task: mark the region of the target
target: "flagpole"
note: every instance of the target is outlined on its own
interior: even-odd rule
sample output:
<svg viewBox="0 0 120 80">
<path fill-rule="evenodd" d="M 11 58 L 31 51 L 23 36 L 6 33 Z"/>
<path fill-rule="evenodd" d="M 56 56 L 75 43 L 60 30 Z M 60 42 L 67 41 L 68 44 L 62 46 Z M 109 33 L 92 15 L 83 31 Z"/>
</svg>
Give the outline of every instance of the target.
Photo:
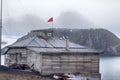
<svg viewBox="0 0 120 80">
<path fill-rule="evenodd" d="M 2 38 L 1 40 L 2 36 L 1 38 L 2 32 L 2 0 L 1 1 L 1 6 L 0 10 L 1 8 L 0 12 L 1 10 L 0 15 L 0 66 L 1 64 L 1 44 Z"/>
<path fill-rule="evenodd" d="M 53 17 L 52 17 L 48 19 L 48 22 L 51 22 L 52 30 L 51 28 L 52 32 L 52 38 L 53 36 Z"/>
<path fill-rule="evenodd" d="M 52 23 L 52 38 L 53 36 L 53 21 Z"/>
</svg>

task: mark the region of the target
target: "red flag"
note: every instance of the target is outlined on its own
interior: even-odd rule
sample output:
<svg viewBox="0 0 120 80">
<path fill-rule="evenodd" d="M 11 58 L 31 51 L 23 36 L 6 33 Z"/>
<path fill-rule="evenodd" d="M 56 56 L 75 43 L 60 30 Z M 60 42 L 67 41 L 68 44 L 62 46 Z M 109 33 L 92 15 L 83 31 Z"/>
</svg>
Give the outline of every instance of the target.
<svg viewBox="0 0 120 80">
<path fill-rule="evenodd" d="M 48 19 L 48 22 L 53 22 L 53 17 L 52 17 Z"/>
</svg>

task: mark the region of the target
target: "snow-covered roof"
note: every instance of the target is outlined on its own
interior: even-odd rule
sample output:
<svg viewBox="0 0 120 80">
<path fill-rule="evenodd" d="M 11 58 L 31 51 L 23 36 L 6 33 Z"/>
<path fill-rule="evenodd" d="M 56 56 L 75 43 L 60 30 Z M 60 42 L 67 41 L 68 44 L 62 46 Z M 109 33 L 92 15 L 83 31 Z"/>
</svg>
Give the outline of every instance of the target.
<svg viewBox="0 0 120 80">
<path fill-rule="evenodd" d="M 42 52 L 47 53 L 57 53 L 61 52 L 70 53 L 72 52 L 83 53 L 81 52 L 86 53 L 99 53 L 99 52 L 93 49 L 90 49 L 84 46 L 80 45 L 70 42 L 69 43 L 69 50 L 66 50 L 66 40 L 65 39 L 55 38 L 51 38 L 47 39 L 36 37 L 28 37 L 28 38 L 21 40 L 16 41 L 16 42 L 11 45 L 10 45 L 5 48 L 4 47 L 5 50 L 3 54 L 7 51 L 6 49 L 19 47 L 24 47 L 29 49 L 38 53 Z"/>
<path fill-rule="evenodd" d="M 41 48 L 39 47 L 44 48 L 42 47 L 47 48 L 65 48 L 66 46 L 66 40 L 58 38 L 54 38 L 46 39 L 35 37 L 30 37 L 28 38 L 23 40 L 17 41 L 11 45 L 7 47 L 37 47 Z M 87 47 L 80 45 L 70 42 L 69 43 L 69 47 L 72 48 L 87 48 Z"/>
</svg>

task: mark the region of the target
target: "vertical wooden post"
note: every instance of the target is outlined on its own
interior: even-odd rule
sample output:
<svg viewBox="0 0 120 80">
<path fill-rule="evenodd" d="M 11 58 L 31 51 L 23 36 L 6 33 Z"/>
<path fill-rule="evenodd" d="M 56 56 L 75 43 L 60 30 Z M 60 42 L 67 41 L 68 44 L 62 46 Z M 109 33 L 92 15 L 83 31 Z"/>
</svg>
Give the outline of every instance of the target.
<svg viewBox="0 0 120 80">
<path fill-rule="evenodd" d="M 16 64 L 18 64 L 18 53 L 16 53 L 15 56 Z"/>
</svg>

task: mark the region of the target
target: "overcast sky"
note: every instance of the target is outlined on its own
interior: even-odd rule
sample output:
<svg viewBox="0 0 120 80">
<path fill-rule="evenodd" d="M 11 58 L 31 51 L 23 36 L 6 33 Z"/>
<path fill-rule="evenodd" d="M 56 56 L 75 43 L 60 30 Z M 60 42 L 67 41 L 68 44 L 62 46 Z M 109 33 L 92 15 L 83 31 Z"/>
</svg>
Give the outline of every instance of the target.
<svg viewBox="0 0 120 80">
<path fill-rule="evenodd" d="M 51 27 L 50 23 L 47 23 L 48 18 L 53 17 L 54 17 L 54 27 L 57 28 L 57 27 L 60 28 L 66 27 L 67 28 L 103 28 L 107 29 L 112 32 L 119 37 L 120 35 L 120 0 L 3 0 L 3 30 L 4 40 L 6 39 L 6 35 L 8 39 L 8 35 L 11 39 L 15 39 L 12 37 L 18 38 L 15 36 L 20 36 L 24 35 L 33 29 L 49 28 Z"/>
</svg>

